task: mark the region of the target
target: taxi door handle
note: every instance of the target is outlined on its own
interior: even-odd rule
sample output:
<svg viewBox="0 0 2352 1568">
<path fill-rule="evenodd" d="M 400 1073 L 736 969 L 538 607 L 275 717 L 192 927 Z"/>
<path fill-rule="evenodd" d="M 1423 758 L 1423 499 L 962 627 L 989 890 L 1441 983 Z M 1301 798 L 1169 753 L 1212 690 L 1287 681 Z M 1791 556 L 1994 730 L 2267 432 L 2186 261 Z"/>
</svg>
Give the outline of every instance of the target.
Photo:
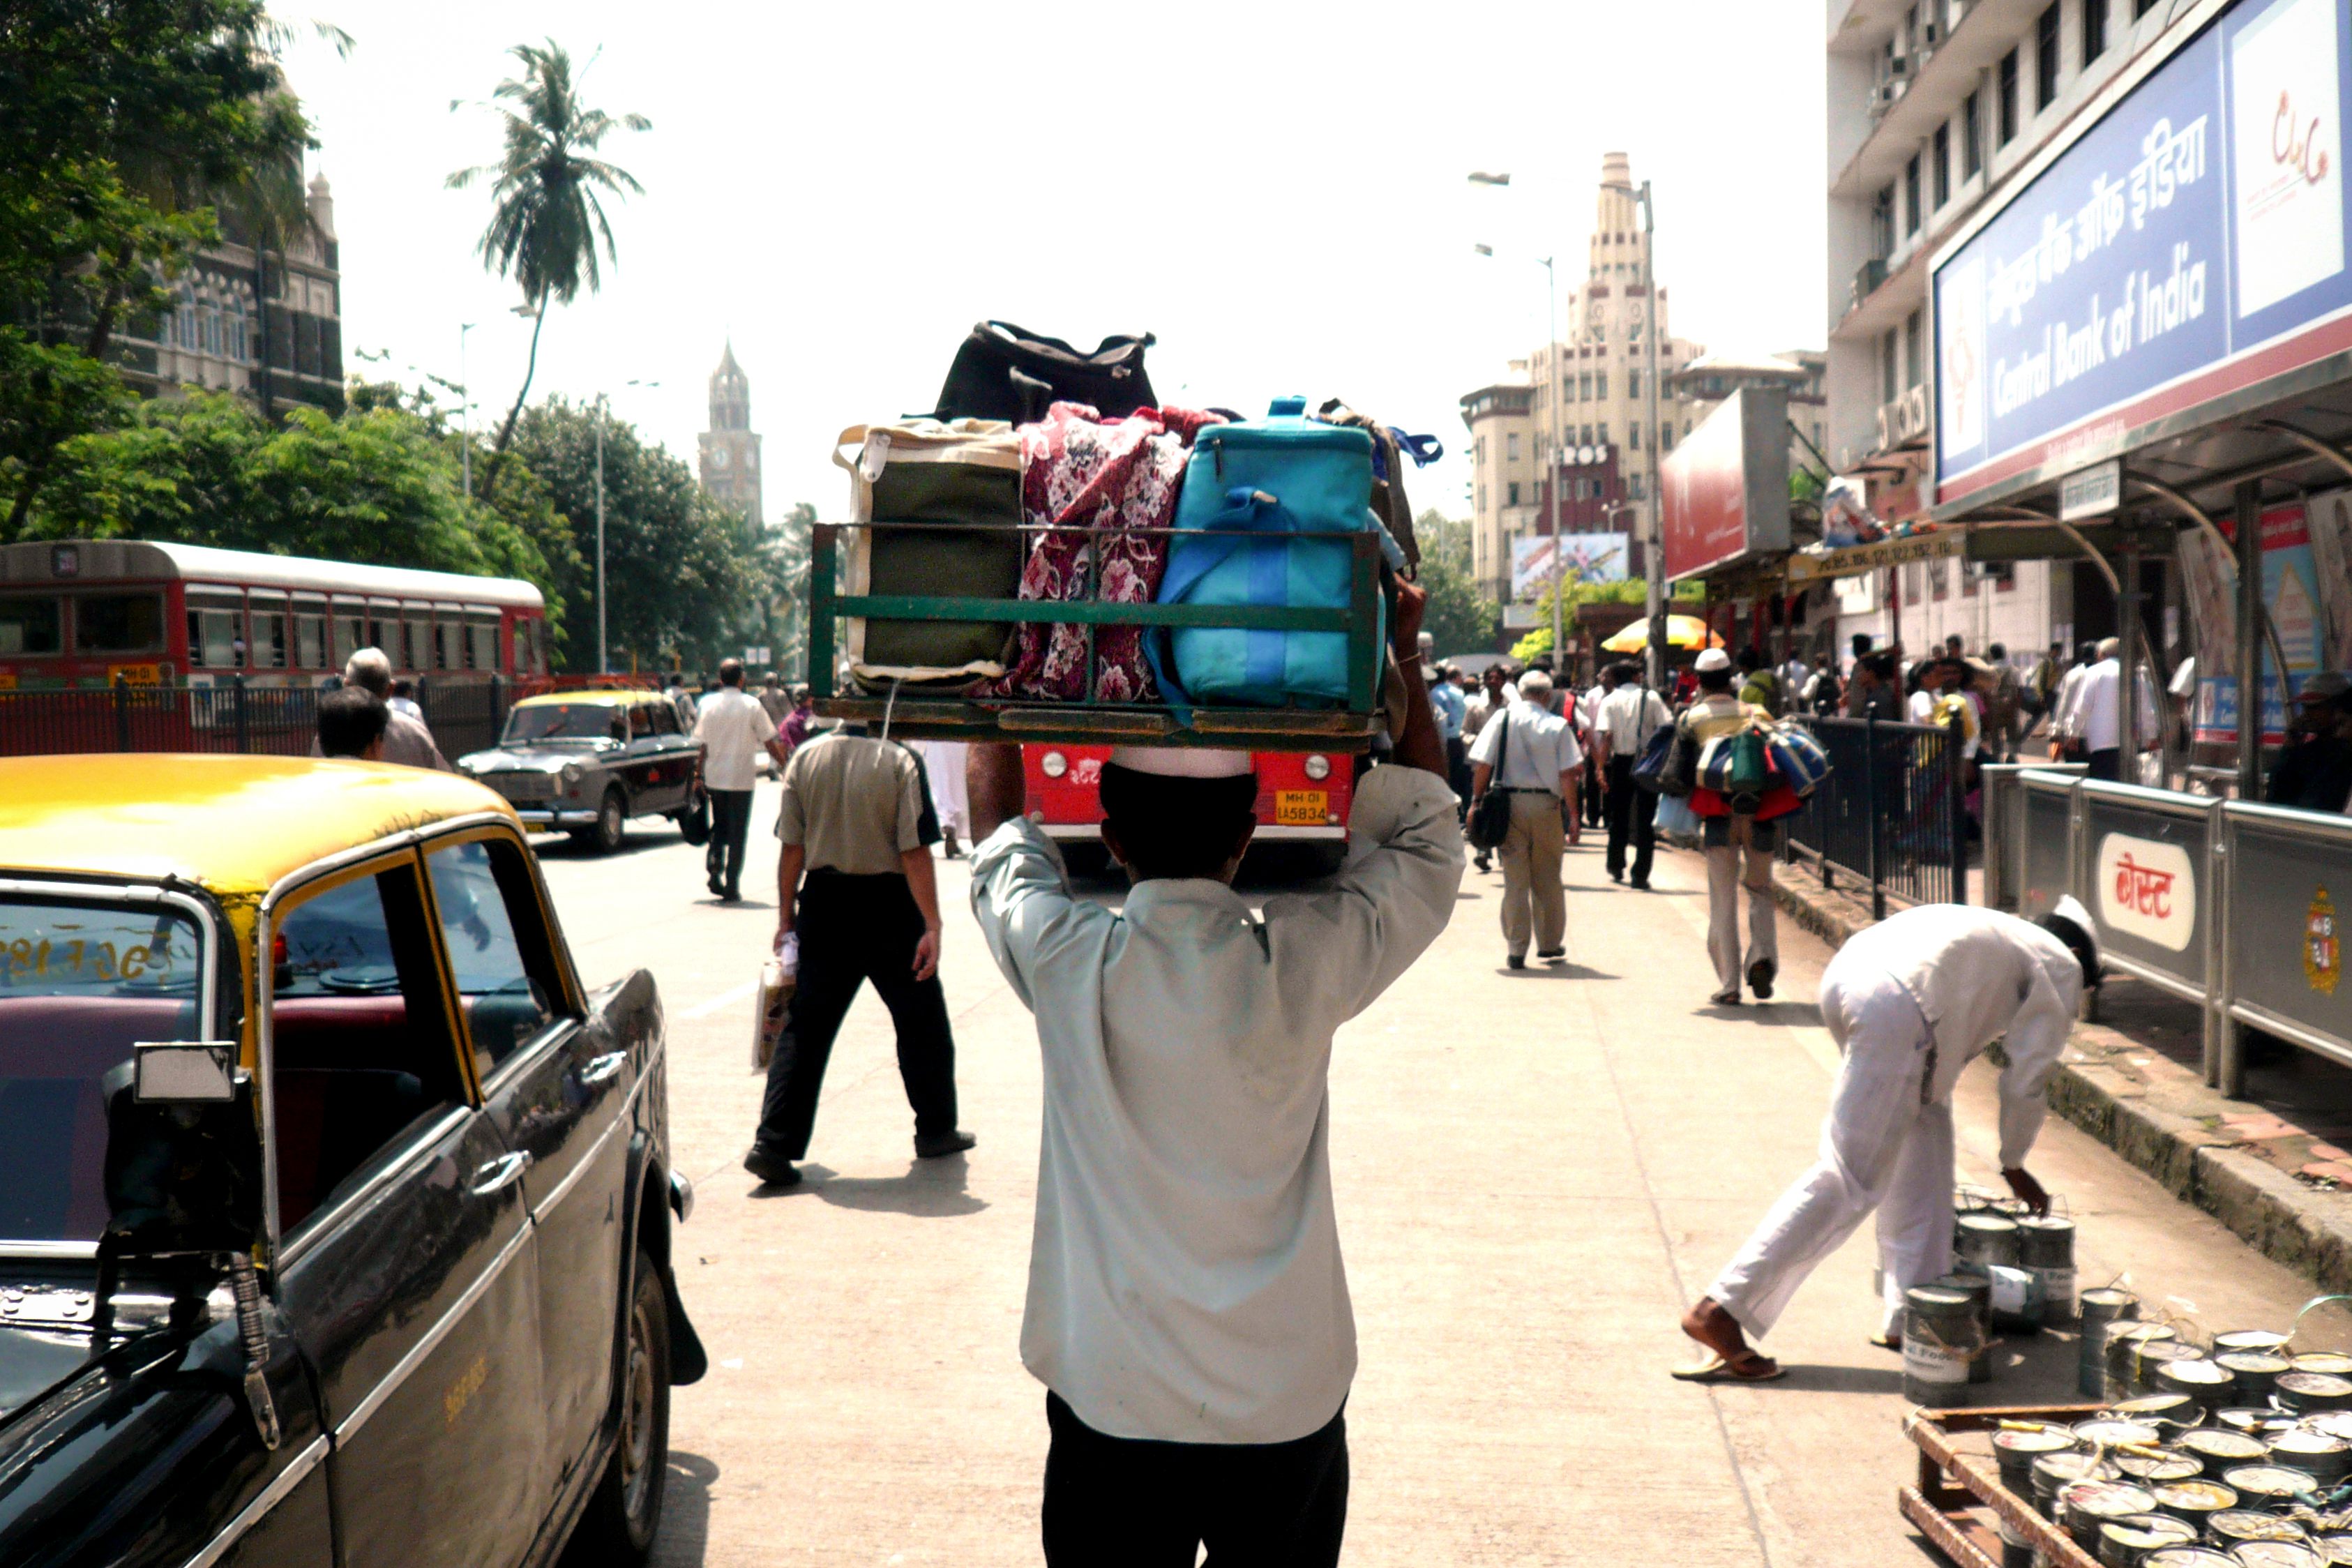
<svg viewBox="0 0 2352 1568">
<path fill-rule="evenodd" d="M 583 1085 L 596 1085 L 608 1081 L 618 1074 L 627 1060 L 628 1053 L 623 1050 L 603 1054 L 591 1058 L 581 1067 L 578 1076 Z"/>
<path fill-rule="evenodd" d="M 470 1191 L 476 1195 L 489 1195 L 518 1181 L 533 1163 L 534 1156 L 527 1151 L 519 1151 L 485 1163 L 475 1172 L 476 1181 Z"/>
</svg>

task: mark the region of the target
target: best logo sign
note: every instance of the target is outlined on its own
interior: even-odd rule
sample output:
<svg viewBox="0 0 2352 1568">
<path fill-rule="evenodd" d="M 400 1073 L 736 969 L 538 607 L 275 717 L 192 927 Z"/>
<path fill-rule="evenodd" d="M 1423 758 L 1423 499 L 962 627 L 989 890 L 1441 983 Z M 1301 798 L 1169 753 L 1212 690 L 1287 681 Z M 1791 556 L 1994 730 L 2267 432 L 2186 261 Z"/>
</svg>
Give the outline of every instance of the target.
<svg viewBox="0 0 2352 1568">
<path fill-rule="evenodd" d="M 2189 947 L 2195 931 L 2196 886 L 2194 867 L 2187 851 L 2179 846 L 2112 832 L 2100 841 L 2095 871 L 2099 921 L 2110 929 L 2179 953 Z"/>
</svg>

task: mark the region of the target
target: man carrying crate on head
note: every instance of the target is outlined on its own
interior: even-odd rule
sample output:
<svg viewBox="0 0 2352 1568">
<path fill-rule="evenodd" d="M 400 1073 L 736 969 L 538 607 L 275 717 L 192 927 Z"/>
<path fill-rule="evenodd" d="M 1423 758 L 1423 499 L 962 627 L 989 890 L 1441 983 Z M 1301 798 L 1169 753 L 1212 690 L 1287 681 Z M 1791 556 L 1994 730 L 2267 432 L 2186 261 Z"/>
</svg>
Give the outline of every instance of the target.
<svg viewBox="0 0 2352 1568">
<path fill-rule="evenodd" d="M 1053 843 L 1021 816 L 1023 777 L 1016 746 L 974 746 L 971 757 L 973 910 L 1000 967 L 1036 1016 L 1045 1068 L 1045 1121 L 1022 1358 L 1049 1391 L 1043 1543 L 1049 1566 L 1192 1562 L 1203 1542 L 1212 1559 L 1312 1565 L 1337 1563 L 1344 1527 L 1349 1478 L 1343 1409 L 1356 1364 L 1355 1334 L 1338 1242 L 1328 1166 L 1327 1076 L 1334 1030 L 1364 1009 L 1430 945 L 1450 918 L 1464 869 L 1454 801 L 1415 650 L 1423 595 L 1402 589 L 1392 630 L 1410 716 L 1391 764 L 1368 772 L 1355 794 L 1349 861 L 1328 886 L 1251 906 L 1229 887 L 1253 832 L 1255 787 L 1246 753 L 1121 747 L 1103 771 L 1104 842 L 1135 884 L 1121 911 L 1074 897 Z"/>
</svg>

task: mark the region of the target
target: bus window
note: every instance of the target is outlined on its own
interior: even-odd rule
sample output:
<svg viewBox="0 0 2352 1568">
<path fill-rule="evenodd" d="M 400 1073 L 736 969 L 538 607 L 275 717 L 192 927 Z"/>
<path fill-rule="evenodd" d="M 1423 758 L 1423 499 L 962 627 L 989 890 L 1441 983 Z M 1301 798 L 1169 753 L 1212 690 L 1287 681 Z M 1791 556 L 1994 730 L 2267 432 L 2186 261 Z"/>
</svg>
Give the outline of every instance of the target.
<svg viewBox="0 0 2352 1568">
<path fill-rule="evenodd" d="M 293 664 L 299 668 L 313 670 L 327 668 L 326 625 L 326 607 L 325 601 L 298 598 L 294 603 L 293 633 Z"/>
<path fill-rule="evenodd" d="M 234 593 L 189 591 L 187 597 L 189 663 L 197 668 L 235 669 L 238 665 L 241 641 L 240 626 L 243 616 L 242 597 Z"/>
<path fill-rule="evenodd" d="M 286 596 L 256 591 L 251 595 L 251 667 L 257 668 L 282 668 L 287 667 L 289 646 Z"/>
<path fill-rule="evenodd" d="M 396 666 L 402 669 L 422 672 L 431 669 L 430 623 L 422 608 L 404 606 L 404 620 L 401 628 L 404 639 L 400 652 L 395 658 Z"/>
<path fill-rule="evenodd" d="M 363 629 L 365 623 L 363 614 L 356 611 L 345 612 L 339 605 L 339 613 L 332 617 L 332 667 L 339 669 L 346 665 L 351 658 L 363 644 Z"/>
<path fill-rule="evenodd" d="M 462 628 L 457 621 L 446 616 L 436 620 L 434 627 L 435 668 L 446 670 L 465 668 L 461 647 Z"/>
<path fill-rule="evenodd" d="M 469 616 L 465 627 L 466 642 L 465 668 L 482 672 L 492 672 L 498 669 L 498 624 L 494 618 Z"/>
<path fill-rule="evenodd" d="M 534 673 L 530 663 L 531 622 L 519 617 L 512 622 L 510 635 L 511 641 L 512 674 L 520 677 Z"/>
<path fill-rule="evenodd" d="M 163 605 L 162 596 L 152 592 L 78 595 L 75 604 L 75 652 L 84 655 L 142 654 L 163 651 Z"/>
<path fill-rule="evenodd" d="M 395 668 L 403 664 L 402 629 L 396 603 L 372 600 L 369 606 L 367 644 L 382 651 Z"/>
<path fill-rule="evenodd" d="M 0 595 L 0 656 L 56 655 L 62 651 L 60 601 L 54 595 Z"/>
</svg>

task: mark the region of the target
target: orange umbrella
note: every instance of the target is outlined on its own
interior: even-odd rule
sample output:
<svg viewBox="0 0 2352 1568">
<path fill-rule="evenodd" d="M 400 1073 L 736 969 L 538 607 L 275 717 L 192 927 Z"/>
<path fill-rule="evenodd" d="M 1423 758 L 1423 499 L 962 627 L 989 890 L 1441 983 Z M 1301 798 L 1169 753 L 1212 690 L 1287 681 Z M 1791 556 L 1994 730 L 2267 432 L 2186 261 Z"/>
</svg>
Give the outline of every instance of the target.
<svg viewBox="0 0 2352 1568">
<path fill-rule="evenodd" d="M 1726 646 L 1723 638 L 1713 631 L 1702 617 L 1672 613 L 1667 617 L 1667 644 L 1672 649 L 1691 650 L 1707 647 L 1719 647 Z M 1649 639 L 1650 624 L 1646 616 L 1633 621 L 1600 646 L 1606 651 L 1622 653 L 1639 652 L 1646 648 Z"/>
</svg>

